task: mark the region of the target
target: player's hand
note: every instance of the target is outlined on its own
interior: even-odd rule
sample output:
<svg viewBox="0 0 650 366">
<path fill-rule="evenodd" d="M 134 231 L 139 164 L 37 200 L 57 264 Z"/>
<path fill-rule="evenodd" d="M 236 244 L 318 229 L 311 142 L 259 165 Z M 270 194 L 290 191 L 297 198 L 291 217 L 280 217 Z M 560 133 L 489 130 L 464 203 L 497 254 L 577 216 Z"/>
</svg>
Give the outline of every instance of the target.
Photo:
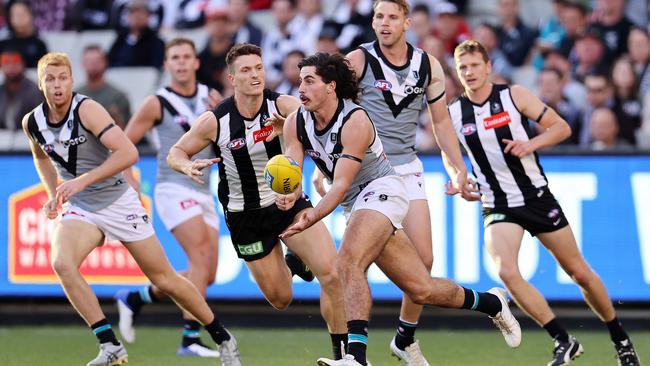
<svg viewBox="0 0 650 366">
<path fill-rule="evenodd" d="M 206 184 L 200 177 L 204 176 L 203 170 L 208 167 L 212 166 L 213 164 L 217 163 L 222 159 L 218 158 L 214 158 L 210 159 L 198 159 L 194 160 L 189 164 L 185 166 L 184 173 L 187 175 L 194 181 L 200 184 Z"/>
<path fill-rule="evenodd" d="M 58 193 L 55 197 L 50 199 L 43 205 L 42 210 L 44 214 L 48 219 L 52 220 L 56 219 L 58 215 L 58 211 L 59 203 L 61 199 L 60 195 Z"/>
<path fill-rule="evenodd" d="M 303 231 L 312 226 L 316 221 L 313 215 L 313 208 L 309 208 L 300 212 L 297 216 L 296 222 L 289 227 L 282 233 L 279 235 L 280 239 L 284 239 L 290 237 Z"/>
<path fill-rule="evenodd" d="M 324 184 L 325 177 L 324 175 L 317 167 L 314 171 L 312 178 L 312 182 L 316 190 L 321 197 L 323 197 L 326 195 L 327 191 L 325 188 L 325 182 Z"/>
<path fill-rule="evenodd" d="M 275 111 L 272 116 L 267 118 L 264 122 L 264 126 L 272 126 L 273 130 L 271 134 L 265 139 L 266 142 L 270 142 L 275 138 L 282 135 L 283 128 L 286 118 L 282 116 Z"/>
<path fill-rule="evenodd" d="M 280 210 L 284 211 L 287 211 L 293 207 L 297 199 L 295 193 L 292 193 L 287 195 L 282 194 L 278 194 L 277 193 L 275 203 L 276 201 L 276 205 Z"/>
<path fill-rule="evenodd" d="M 87 186 L 82 176 L 66 181 L 61 184 L 56 188 L 57 196 L 62 203 L 69 201 L 72 196 L 84 190 Z"/>
<path fill-rule="evenodd" d="M 219 105 L 220 102 L 224 99 L 220 92 L 215 89 L 210 89 L 207 102 L 209 108 L 212 109 Z"/>
<path fill-rule="evenodd" d="M 478 186 L 475 181 L 468 177 L 465 184 L 465 188 L 466 189 L 462 190 L 454 186 L 454 184 L 449 180 L 445 185 L 446 190 L 445 194 L 450 195 L 460 194 L 462 198 L 468 201 L 477 201 L 481 199 L 480 190 L 479 192 Z"/>
<path fill-rule="evenodd" d="M 502 142 L 506 144 L 504 149 L 504 153 L 509 153 L 519 158 L 521 158 L 525 156 L 533 153 L 536 149 L 530 140 L 529 141 L 513 140 L 503 138 Z"/>
</svg>

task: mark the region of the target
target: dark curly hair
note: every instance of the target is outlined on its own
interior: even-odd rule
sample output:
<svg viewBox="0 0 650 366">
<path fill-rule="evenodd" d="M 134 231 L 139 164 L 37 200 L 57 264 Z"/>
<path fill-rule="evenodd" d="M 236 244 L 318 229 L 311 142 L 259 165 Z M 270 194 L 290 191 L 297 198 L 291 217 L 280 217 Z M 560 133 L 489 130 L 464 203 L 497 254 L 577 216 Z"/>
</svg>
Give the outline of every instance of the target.
<svg viewBox="0 0 650 366">
<path fill-rule="evenodd" d="M 302 60 L 298 65 L 299 70 L 310 65 L 316 67 L 316 74 L 320 76 L 326 84 L 332 81 L 336 81 L 336 94 L 338 98 L 349 99 L 358 104 L 359 87 L 355 71 L 352 68 L 348 60 L 342 54 L 331 54 L 319 52 Z"/>
</svg>

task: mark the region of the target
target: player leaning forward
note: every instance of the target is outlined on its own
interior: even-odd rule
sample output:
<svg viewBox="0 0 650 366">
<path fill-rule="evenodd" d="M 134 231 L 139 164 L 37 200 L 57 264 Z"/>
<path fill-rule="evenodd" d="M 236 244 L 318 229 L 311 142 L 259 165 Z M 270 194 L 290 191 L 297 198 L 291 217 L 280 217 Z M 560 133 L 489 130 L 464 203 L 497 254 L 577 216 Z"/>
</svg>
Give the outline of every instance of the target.
<svg viewBox="0 0 650 366">
<path fill-rule="evenodd" d="M 284 125 L 286 153 L 302 165 L 305 153 L 310 156 L 331 184 L 331 188 L 314 209 L 308 208 L 299 214 L 299 220 L 282 234 L 283 239 L 298 234 L 315 224 L 341 204 L 348 219 L 348 223 L 337 257 L 337 270 L 343 282 L 346 316 L 348 327 L 348 352 L 342 360 L 319 359 L 319 365 L 340 365 L 350 366 L 367 365 L 366 350 L 368 339 L 368 323 L 372 301 L 365 272 L 373 262 L 416 303 L 477 310 L 493 317 L 511 347 L 519 346 L 521 335 L 519 325 L 507 306 L 505 291 L 497 288 L 481 293 L 461 287 L 448 279 L 432 278 L 414 247 L 402 229 L 402 221 L 406 215 L 409 203 L 404 181 L 394 170 L 383 151 L 382 144 L 372 123 L 365 110 L 355 103 L 358 93 L 358 84 L 349 63 L 343 56 L 320 53 L 305 59 L 299 64 L 301 80 L 299 91 L 302 107 L 288 117 Z M 283 195 L 278 198 L 278 206 L 288 211 L 301 194 L 299 189 L 291 195 Z"/>
<path fill-rule="evenodd" d="M 97 298 L 79 271 L 79 266 L 92 250 L 109 238 L 123 242 L 146 276 L 158 287 L 173 298 L 175 302 L 201 322 L 219 346 L 223 365 L 236 366 L 241 364 L 236 342 L 230 333 L 222 327 L 196 288 L 186 279 L 175 272 L 167 260 L 148 217 L 135 192 L 124 180 L 120 172 L 134 164 L 138 159 L 137 150 L 120 128 L 116 127 L 107 111 L 96 102 L 82 95 L 74 93 L 71 65 L 67 55 L 60 53 L 48 53 L 39 60 L 38 67 L 39 88 L 43 91 L 46 102 L 38 106 L 23 118 L 23 128 L 29 139 L 35 166 L 48 195 L 43 211 L 50 220 L 58 217 L 58 203 L 63 203 L 63 213 L 53 232 L 51 260 L 53 268 L 61 283 L 70 302 L 90 327 L 100 342 L 100 353 L 89 365 L 119 365 L 127 361 L 127 351 L 116 338 L 99 305 Z M 57 178 L 64 181 L 58 186 Z"/>
</svg>

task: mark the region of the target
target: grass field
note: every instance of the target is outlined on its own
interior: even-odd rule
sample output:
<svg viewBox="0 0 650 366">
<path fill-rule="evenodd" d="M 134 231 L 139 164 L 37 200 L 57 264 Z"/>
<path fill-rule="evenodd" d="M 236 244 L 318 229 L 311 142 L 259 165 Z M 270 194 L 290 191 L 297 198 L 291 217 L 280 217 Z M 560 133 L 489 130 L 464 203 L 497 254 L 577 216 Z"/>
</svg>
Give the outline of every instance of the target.
<svg viewBox="0 0 650 366">
<path fill-rule="evenodd" d="M 550 358 L 552 345 L 546 333 L 541 331 L 525 331 L 522 345 L 516 350 L 508 349 L 498 331 L 483 331 L 419 330 L 417 334 L 426 355 L 434 366 L 478 366 L 545 365 Z M 89 330 L 79 327 L 0 327 L 0 365 L 17 366 L 84 365 L 96 355 L 97 347 Z M 316 358 L 330 355 L 329 337 L 325 332 L 313 329 L 244 329 L 232 328 L 238 340 L 244 364 L 252 366 L 294 366 L 315 365 Z M 136 343 L 128 346 L 130 366 L 191 365 L 220 365 L 219 361 L 174 356 L 180 337 L 178 328 L 156 327 L 140 327 Z M 599 332 L 576 332 L 575 334 L 585 347 L 585 354 L 575 361 L 575 365 L 593 366 L 616 365 L 612 346 L 605 331 Z M 390 356 L 387 345 L 394 331 L 374 329 L 370 334 L 369 357 L 374 366 L 400 365 L 396 359 Z M 650 360 L 650 332 L 634 332 L 632 336 L 642 359 Z M 209 340 L 208 335 L 203 335 L 204 341 Z"/>
</svg>

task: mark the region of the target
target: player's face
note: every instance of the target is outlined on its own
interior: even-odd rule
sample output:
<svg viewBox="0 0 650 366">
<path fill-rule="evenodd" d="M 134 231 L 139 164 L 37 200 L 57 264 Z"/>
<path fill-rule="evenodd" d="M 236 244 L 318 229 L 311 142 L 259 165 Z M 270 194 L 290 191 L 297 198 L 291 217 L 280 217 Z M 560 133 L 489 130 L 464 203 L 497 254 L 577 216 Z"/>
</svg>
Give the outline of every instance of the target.
<svg viewBox="0 0 650 366">
<path fill-rule="evenodd" d="M 398 5 L 394 3 L 384 1 L 377 4 L 375 8 L 375 12 L 372 23 L 378 42 L 383 46 L 388 47 L 392 46 L 399 42 L 406 42 L 405 34 L 409 27 L 410 27 L 411 19 L 406 17 L 406 16 Z"/>
<path fill-rule="evenodd" d="M 457 74 L 465 90 L 477 91 L 487 84 L 491 70 L 490 61 L 486 62 L 480 53 L 476 52 L 477 53 L 466 53 L 456 58 L 456 68 Z"/>
<path fill-rule="evenodd" d="M 235 90 L 240 93 L 246 95 L 262 95 L 265 85 L 265 71 L 262 63 L 262 59 L 257 55 L 251 54 L 238 57 L 233 63 L 229 78 Z"/>
<path fill-rule="evenodd" d="M 180 44 L 169 48 L 166 52 L 165 68 L 170 74 L 173 80 L 180 83 L 194 82 L 196 78 L 196 72 L 199 67 L 199 61 L 194 51 L 190 45 L 186 44 Z"/>
<path fill-rule="evenodd" d="M 73 81 L 70 68 L 67 66 L 58 66 L 50 65 L 45 68 L 44 72 L 39 84 L 39 88 L 43 91 L 48 104 L 56 108 L 63 107 L 72 99 Z"/>
<path fill-rule="evenodd" d="M 316 67 L 312 66 L 305 66 L 300 71 L 300 75 L 299 98 L 306 110 L 311 111 L 317 110 L 326 102 L 327 98 L 333 95 L 336 99 L 335 88 L 335 83 L 331 82 L 326 84 L 320 76 L 316 74 Z"/>
</svg>

